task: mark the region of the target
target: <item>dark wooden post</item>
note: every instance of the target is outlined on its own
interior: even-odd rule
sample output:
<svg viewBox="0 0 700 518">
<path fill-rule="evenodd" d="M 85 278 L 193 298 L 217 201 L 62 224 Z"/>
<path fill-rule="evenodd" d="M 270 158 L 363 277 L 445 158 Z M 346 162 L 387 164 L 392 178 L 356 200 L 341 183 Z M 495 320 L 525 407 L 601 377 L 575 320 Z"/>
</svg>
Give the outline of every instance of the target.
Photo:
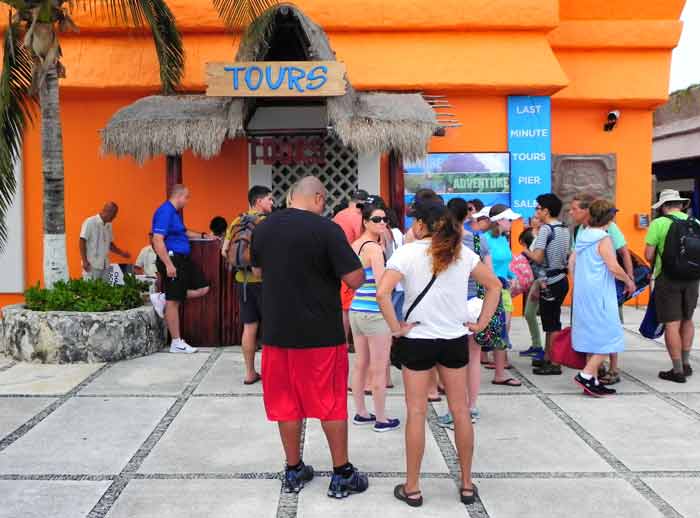
<svg viewBox="0 0 700 518">
<path fill-rule="evenodd" d="M 181 155 L 168 155 L 166 158 L 166 194 L 165 192 L 166 199 L 169 197 L 170 191 L 174 185 L 183 183 L 182 166 L 182 159 Z M 182 209 L 179 214 L 183 216 Z"/>
<path fill-rule="evenodd" d="M 390 193 L 390 202 L 391 206 L 396 212 L 399 222 L 399 228 L 404 232 L 405 216 L 404 176 L 403 163 L 401 155 L 398 151 L 392 150 L 389 155 L 389 171 Z"/>
</svg>

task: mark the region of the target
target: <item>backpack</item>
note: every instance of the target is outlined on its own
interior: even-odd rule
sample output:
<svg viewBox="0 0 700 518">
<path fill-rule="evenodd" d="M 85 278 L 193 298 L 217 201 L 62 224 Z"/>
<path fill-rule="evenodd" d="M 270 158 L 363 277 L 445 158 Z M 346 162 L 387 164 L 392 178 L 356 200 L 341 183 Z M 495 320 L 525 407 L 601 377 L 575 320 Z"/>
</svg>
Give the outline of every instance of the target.
<svg viewBox="0 0 700 518">
<path fill-rule="evenodd" d="M 229 271 L 235 270 L 248 271 L 251 267 L 251 257 L 250 248 L 253 230 L 264 219 L 264 215 L 260 214 L 256 214 L 244 213 L 235 221 L 230 230 L 230 240 L 226 254 L 227 267 Z"/>
<path fill-rule="evenodd" d="M 510 280 L 510 290 L 513 297 L 528 293 L 534 281 L 534 276 L 533 271 L 527 258 L 522 253 L 513 258 L 510 264 L 510 269 L 515 275 L 515 279 Z"/>
<path fill-rule="evenodd" d="M 662 255 L 662 272 L 671 279 L 685 281 L 693 281 L 700 280 L 700 222 L 692 218 L 684 220 L 668 215 L 664 215 L 672 221 L 665 239 L 664 251 Z"/>
</svg>

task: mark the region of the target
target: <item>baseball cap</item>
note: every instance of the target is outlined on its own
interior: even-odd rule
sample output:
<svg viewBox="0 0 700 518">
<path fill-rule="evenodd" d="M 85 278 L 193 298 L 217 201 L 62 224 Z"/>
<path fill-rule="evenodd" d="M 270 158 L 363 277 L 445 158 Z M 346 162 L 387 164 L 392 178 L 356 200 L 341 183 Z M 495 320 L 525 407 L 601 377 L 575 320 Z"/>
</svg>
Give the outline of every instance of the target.
<svg viewBox="0 0 700 518">
<path fill-rule="evenodd" d="M 350 199 L 352 201 L 359 201 L 363 202 L 367 201 L 370 196 L 368 192 L 367 191 L 362 189 L 358 189 L 351 194 Z"/>
<path fill-rule="evenodd" d="M 513 221 L 521 218 L 523 216 L 513 211 L 513 210 L 509 208 L 490 218 L 491 221 L 508 220 Z"/>
</svg>

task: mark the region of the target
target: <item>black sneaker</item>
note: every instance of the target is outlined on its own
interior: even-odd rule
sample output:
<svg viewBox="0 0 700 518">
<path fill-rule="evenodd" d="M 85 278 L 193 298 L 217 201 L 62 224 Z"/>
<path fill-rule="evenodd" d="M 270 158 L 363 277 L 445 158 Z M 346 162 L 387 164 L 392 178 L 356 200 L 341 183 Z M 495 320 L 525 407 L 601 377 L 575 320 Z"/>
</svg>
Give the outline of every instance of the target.
<svg viewBox="0 0 700 518">
<path fill-rule="evenodd" d="M 545 362 L 541 367 L 537 367 L 533 369 L 533 374 L 538 375 L 561 375 L 562 373 L 561 367 L 559 365 L 555 365 L 549 362 Z"/>
<path fill-rule="evenodd" d="M 672 369 L 668 371 L 660 371 L 658 374 L 659 378 L 668 381 L 679 383 L 686 383 L 686 375 L 683 373 L 677 373 Z"/>
<path fill-rule="evenodd" d="M 683 365 L 683 367 L 684 375 L 687 377 L 685 378 L 692 376 L 693 372 L 691 365 L 687 364 L 688 365 Z"/>
<path fill-rule="evenodd" d="M 617 393 L 614 389 L 610 389 L 601 384 L 596 384 L 594 377 L 588 380 L 582 377 L 579 372 L 574 378 L 574 382 L 583 388 L 585 394 L 594 397 L 603 397 Z"/>
<path fill-rule="evenodd" d="M 309 466 L 302 463 L 301 467 L 299 469 L 295 470 L 286 469 L 284 474 L 283 485 L 283 489 L 285 493 L 299 493 L 304 488 L 305 484 L 314 478 L 314 471 L 312 466 Z"/>
<path fill-rule="evenodd" d="M 367 475 L 362 473 L 353 466 L 352 469 L 352 473 L 348 478 L 341 475 L 333 474 L 327 494 L 329 497 L 339 499 L 347 497 L 351 494 L 361 493 L 367 490 L 369 485 Z"/>
</svg>

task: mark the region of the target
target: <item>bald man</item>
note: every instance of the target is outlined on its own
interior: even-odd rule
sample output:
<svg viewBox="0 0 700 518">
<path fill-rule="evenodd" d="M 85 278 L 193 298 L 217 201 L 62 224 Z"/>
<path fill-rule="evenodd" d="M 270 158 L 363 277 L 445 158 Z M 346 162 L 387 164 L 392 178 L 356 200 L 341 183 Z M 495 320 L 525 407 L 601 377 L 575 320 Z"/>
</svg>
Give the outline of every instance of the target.
<svg viewBox="0 0 700 518">
<path fill-rule="evenodd" d="M 286 464 L 283 491 L 297 494 L 314 475 L 313 468 L 304 464 L 300 455 L 302 422 L 308 417 L 320 420 L 330 448 L 333 470 L 328 496 L 338 498 L 365 491 L 369 480 L 348 461 L 347 395 L 348 353 L 342 319 L 340 295 L 340 280 L 355 290 L 365 281 L 362 265 L 350 246 L 340 226 L 321 216 L 325 208 L 326 193 L 321 181 L 311 176 L 298 181 L 292 192 L 290 208 L 272 214 L 254 229 L 251 249 L 253 264 L 261 269 L 265 280 L 263 284 L 263 321 L 268 323 L 263 328 L 262 374 L 264 402 L 268 419 L 277 422 L 286 458 Z"/>
<path fill-rule="evenodd" d="M 109 252 L 114 253 L 126 259 L 130 257 L 129 253 L 121 249 L 113 242 L 112 223 L 118 213 L 118 205 L 113 202 L 107 202 L 99 213 L 86 219 L 81 226 L 79 245 L 81 257 L 82 275 L 84 279 L 99 279 L 108 280 L 109 266 Z"/>
</svg>

